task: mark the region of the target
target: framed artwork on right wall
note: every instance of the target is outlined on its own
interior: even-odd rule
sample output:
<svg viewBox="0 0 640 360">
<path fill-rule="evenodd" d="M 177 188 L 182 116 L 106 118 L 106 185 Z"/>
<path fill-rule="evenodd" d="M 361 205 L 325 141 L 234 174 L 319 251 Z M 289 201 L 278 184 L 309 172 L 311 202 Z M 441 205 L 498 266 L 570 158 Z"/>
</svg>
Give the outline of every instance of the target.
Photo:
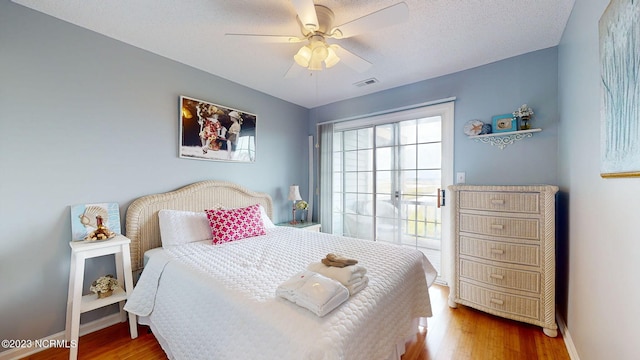
<svg viewBox="0 0 640 360">
<path fill-rule="evenodd" d="M 599 20 L 599 41 L 601 80 L 601 166 L 600 173 L 603 178 L 628 177 L 640 177 L 640 80 L 637 75 L 640 68 L 640 23 L 637 18 L 640 13 L 640 3 L 636 0 L 612 0 Z"/>
</svg>

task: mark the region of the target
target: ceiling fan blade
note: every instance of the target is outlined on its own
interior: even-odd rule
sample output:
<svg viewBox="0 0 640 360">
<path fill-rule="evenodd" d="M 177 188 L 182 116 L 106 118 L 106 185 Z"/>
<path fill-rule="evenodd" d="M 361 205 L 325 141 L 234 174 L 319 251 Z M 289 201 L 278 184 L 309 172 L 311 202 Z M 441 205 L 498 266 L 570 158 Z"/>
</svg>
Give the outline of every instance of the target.
<svg viewBox="0 0 640 360">
<path fill-rule="evenodd" d="M 313 32 L 319 29 L 319 24 L 313 0 L 291 0 L 291 4 L 292 3 L 298 15 L 299 20 L 301 24 L 304 28 Z"/>
<path fill-rule="evenodd" d="M 372 63 L 349 51 L 336 44 L 332 44 L 332 46 L 337 55 L 344 64 L 360 73 L 361 73 L 369 69 L 372 65 Z"/>
<path fill-rule="evenodd" d="M 407 4 L 403 2 L 399 3 L 388 7 L 369 14 L 341 25 L 336 27 L 332 31 L 332 37 L 337 38 L 346 38 L 373 31 L 382 28 L 401 23 L 407 20 L 409 13 Z"/>
<path fill-rule="evenodd" d="M 226 33 L 225 36 L 230 37 L 247 40 L 250 41 L 270 43 L 296 43 L 307 40 L 303 38 L 302 39 L 295 36 L 279 35 L 252 34 L 229 33 Z"/>
</svg>

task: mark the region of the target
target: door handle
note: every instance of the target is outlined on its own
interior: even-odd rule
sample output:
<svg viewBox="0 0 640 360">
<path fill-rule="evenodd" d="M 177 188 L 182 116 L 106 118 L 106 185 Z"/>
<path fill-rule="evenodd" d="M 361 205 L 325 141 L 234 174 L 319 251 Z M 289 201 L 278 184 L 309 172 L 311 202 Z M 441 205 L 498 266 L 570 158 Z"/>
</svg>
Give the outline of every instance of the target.
<svg viewBox="0 0 640 360">
<path fill-rule="evenodd" d="M 438 188 L 437 191 L 437 208 L 442 208 L 440 207 L 446 206 L 445 199 L 445 190 Z"/>
</svg>

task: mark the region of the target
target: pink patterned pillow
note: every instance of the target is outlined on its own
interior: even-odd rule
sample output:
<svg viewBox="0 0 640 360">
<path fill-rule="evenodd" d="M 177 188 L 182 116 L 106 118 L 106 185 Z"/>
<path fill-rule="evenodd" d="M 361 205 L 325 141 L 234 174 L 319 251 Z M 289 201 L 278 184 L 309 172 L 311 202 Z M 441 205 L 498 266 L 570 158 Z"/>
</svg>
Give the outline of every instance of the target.
<svg viewBox="0 0 640 360">
<path fill-rule="evenodd" d="M 213 236 L 213 244 L 219 244 L 232 241 L 266 234 L 264 224 L 261 215 L 259 205 L 257 204 L 247 207 L 227 210 L 223 209 L 217 209 L 205 210 Z"/>
</svg>

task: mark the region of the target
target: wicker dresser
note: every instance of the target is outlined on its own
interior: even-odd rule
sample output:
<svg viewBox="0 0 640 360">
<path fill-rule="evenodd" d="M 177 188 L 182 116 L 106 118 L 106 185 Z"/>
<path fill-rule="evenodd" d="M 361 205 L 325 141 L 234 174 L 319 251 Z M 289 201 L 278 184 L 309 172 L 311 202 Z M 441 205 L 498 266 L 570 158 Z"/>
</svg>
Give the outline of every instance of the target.
<svg viewBox="0 0 640 360">
<path fill-rule="evenodd" d="M 463 304 L 498 316 L 542 326 L 545 334 L 551 337 L 557 336 L 557 325 L 555 319 L 555 195 L 558 190 L 556 186 L 486 186 L 456 185 L 451 187 L 455 209 L 454 224 L 454 276 L 451 286 L 449 305 L 453 307 Z"/>
</svg>

